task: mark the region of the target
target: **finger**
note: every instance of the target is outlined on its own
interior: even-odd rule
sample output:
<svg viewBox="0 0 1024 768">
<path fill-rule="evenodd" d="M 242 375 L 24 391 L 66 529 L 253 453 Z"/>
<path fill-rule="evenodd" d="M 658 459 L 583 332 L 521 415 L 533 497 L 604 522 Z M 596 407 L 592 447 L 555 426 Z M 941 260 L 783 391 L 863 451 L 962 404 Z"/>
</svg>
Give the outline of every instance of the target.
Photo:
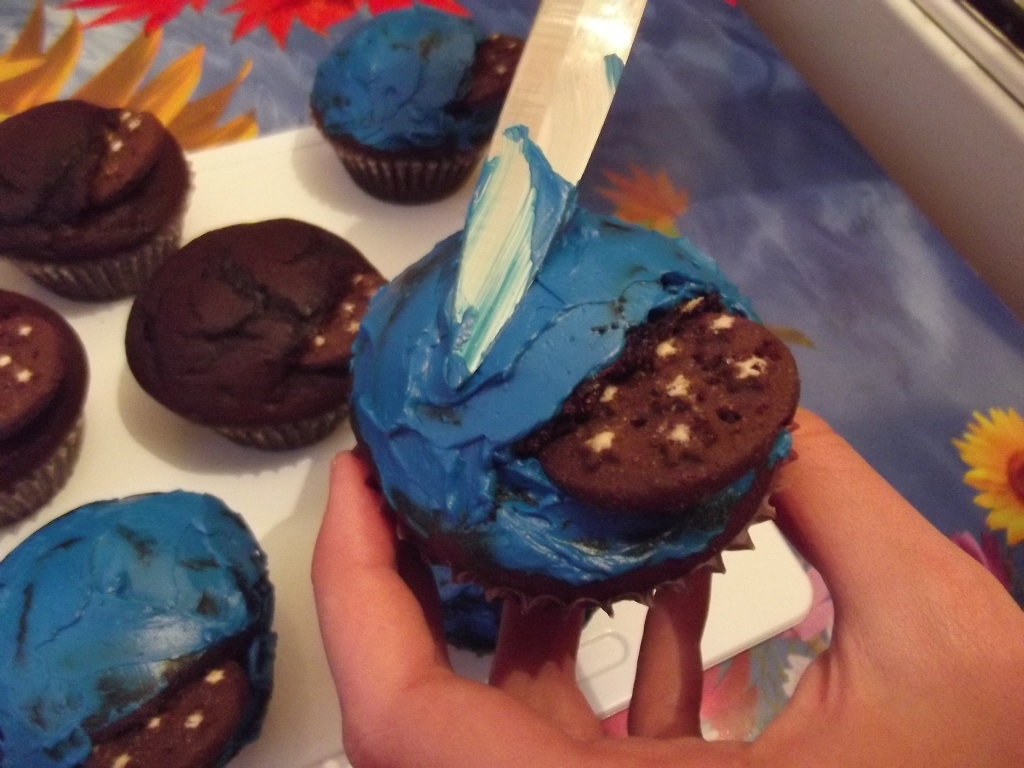
<svg viewBox="0 0 1024 768">
<path fill-rule="evenodd" d="M 844 440 L 821 419 L 802 409 L 796 417 L 800 427 L 794 434 L 794 445 L 799 458 L 781 468 L 778 489 L 771 498 L 778 511 L 778 524 L 792 543 L 821 573 L 829 587 L 837 609 L 853 607 L 859 598 L 884 599 L 885 591 L 876 588 L 882 574 L 888 580 L 912 579 L 922 557 L 947 556 L 953 546 L 891 486 Z"/>
<path fill-rule="evenodd" d="M 578 686 L 576 678 L 576 665 L 580 636 L 584 622 L 583 608 L 566 609 L 559 605 L 543 604 L 524 612 L 516 599 L 505 601 L 490 679 L 491 685 L 507 693 L 559 727 L 568 734 L 578 739 L 595 739 L 602 735 L 600 724 Z"/>
<path fill-rule="evenodd" d="M 628 716 L 628 730 L 631 735 L 663 738 L 701 735 L 700 720 L 703 674 L 700 644 L 708 612 L 711 577 L 709 570 L 703 569 L 688 579 L 685 590 L 661 589 L 656 593 L 646 618 L 638 659 L 634 689 Z"/>
<path fill-rule="evenodd" d="M 322 639 L 344 711 L 369 705 L 428 676 L 449 671 L 445 650 L 419 601 L 399 573 L 400 556 L 393 523 L 385 513 L 382 498 L 366 485 L 369 475 L 366 465 L 349 453 L 341 453 L 332 464 L 329 498 L 314 552 L 312 575 Z M 406 549 L 402 568 L 422 587 L 423 582 Z"/>
</svg>

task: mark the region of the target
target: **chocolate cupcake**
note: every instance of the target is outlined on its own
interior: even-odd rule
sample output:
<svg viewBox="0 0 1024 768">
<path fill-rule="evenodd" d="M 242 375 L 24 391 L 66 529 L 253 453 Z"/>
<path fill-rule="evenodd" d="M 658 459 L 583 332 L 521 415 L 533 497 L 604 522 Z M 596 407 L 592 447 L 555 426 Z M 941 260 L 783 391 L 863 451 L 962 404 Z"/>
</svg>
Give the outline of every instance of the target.
<svg viewBox="0 0 1024 768">
<path fill-rule="evenodd" d="M 747 527 L 768 511 L 764 505 L 776 467 L 787 457 L 792 440 L 787 429 L 800 396 L 796 367 L 787 347 L 758 323 L 750 306 L 712 261 L 688 243 L 579 209 L 570 212 L 521 301 L 474 373 L 462 380 L 453 351 L 462 334 L 452 310 L 463 235 L 453 236 L 383 289 L 364 319 L 354 350 L 353 427 L 371 456 L 385 497 L 428 558 L 483 586 L 489 594 L 605 605 L 623 598 L 646 599 L 657 587 L 683 579 L 698 567 L 718 565 L 721 550 L 743 544 Z"/>
<path fill-rule="evenodd" d="M 239 444 L 265 449 L 299 448 L 327 436 L 347 414 L 351 380 L 349 369 L 352 340 L 371 297 L 385 280 L 347 241 L 316 226 L 288 218 L 226 227 L 199 236 L 166 261 L 134 302 L 127 323 L 126 350 L 129 367 L 143 389 L 164 406 L 192 422 L 208 426 Z"/>
<path fill-rule="evenodd" d="M 0 759 L 4 765 L 46 768 L 104 768 L 139 765 L 166 768 L 211 768 L 223 765 L 259 734 L 271 692 L 275 638 L 271 630 L 274 591 L 268 579 L 266 557 L 242 518 L 213 497 L 179 491 L 93 503 L 67 513 L 35 532 L 0 563 Z"/>
<path fill-rule="evenodd" d="M 48 102 L 0 122 L 0 243 L 1 254 L 45 287 L 67 298 L 82 300 L 109 300 L 131 295 L 141 287 L 163 259 L 179 245 L 183 217 L 191 184 L 190 171 L 180 146 L 155 117 L 146 113 L 98 107 L 78 100 Z"/>
<path fill-rule="evenodd" d="M 36 300 L 0 289 L 0 525 L 10 524 L 27 516 L 48 502 L 66 482 L 73 470 L 80 451 L 83 429 L 83 410 L 88 384 L 88 365 L 85 351 L 76 333 L 59 314 Z"/>
<path fill-rule="evenodd" d="M 321 132 L 329 140 L 354 181 L 371 195 L 390 202 L 419 203 L 441 199 L 457 190 L 473 172 L 492 134 L 524 45 L 521 39 L 505 35 L 484 36 L 471 21 L 421 6 L 377 15 L 339 45 L 318 67 L 311 95 L 312 115 Z"/>
</svg>

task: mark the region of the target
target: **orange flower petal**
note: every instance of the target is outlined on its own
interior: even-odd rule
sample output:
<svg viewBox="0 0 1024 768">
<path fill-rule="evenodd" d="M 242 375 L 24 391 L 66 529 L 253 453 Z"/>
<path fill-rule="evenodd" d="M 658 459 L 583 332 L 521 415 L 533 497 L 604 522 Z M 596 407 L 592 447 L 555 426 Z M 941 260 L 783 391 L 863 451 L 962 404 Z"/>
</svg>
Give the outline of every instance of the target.
<svg viewBox="0 0 1024 768">
<path fill-rule="evenodd" d="M 75 93 L 75 97 L 104 107 L 113 108 L 126 106 L 151 67 L 159 51 L 162 40 L 162 32 L 158 31 L 152 34 L 141 33 L 122 51 Z"/>
<path fill-rule="evenodd" d="M 135 93 L 127 106 L 133 110 L 151 112 L 167 126 L 181 112 L 198 84 L 201 77 L 205 46 L 198 45 L 172 63 Z"/>
</svg>

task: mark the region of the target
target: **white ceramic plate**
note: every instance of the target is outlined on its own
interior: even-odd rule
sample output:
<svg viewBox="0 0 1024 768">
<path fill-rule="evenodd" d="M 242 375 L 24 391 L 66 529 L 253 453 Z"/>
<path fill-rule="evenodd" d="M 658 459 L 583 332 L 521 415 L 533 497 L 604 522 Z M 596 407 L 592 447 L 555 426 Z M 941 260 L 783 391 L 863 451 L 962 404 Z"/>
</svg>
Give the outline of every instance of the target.
<svg viewBox="0 0 1024 768">
<path fill-rule="evenodd" d="M 69 302 L 43 290 L 8 264 L 0 262 L 0 286 L 36 297 L 61 312 L 78 331 L 89 353 L 92 380 L 86 407 L 85 443 L 79 463 L 67 486 L 39 513 L 0 534 L 0 558 L 33 531 L 60 514 L 90 501 L 146 492 L 182 489 L 215 494 L 244 516 L 267 552 L 277 596 L 275 626 L 279 639 L 274 692 L 262 736 L 232 761 L 232 768 L 300 768 L 314 764 L 341 765 L 340 714 L 319 637 L 309 577 L 311 552 L 326 499 L 328 463 L 333 454 L 354 444 L 350 429 L 343 428 L 312 448 L 282 453 L 267 453 L 234 445 L 211 431 L 186 422 L 155 403 L 139 388 L 124 362 L 123 335 L 131 301 L 96 304 Z M 472 184 L 447 201 L 426 206 L 398 207 L 375 201 L 353 186 L 332 152 L 313 129 L 304 129 L 191 155 L 196 184 L 185 226 L 185 241 L 218 226 L 285 216 L 317 224 L 349 239 L 390 279 L 462 225 Z M 711 611 L 702 647 L 709 666 L 797 623 L 810 608 L 811 588 L 805 573 L 774 526 L 766 523 L 753 527 L 754 552 L 726 553 L 727 574 L 715 577 Z M 609 715 L 628 704 L 645 608 L 629 603 L 616 607 L 614 620 L 600 613 L 588 624 L 580 653 L 580 683 L 597 712 Z M 455 651 L 452 661 L 464 675 L 485 680 L 490 659 Z"/>
</svg>

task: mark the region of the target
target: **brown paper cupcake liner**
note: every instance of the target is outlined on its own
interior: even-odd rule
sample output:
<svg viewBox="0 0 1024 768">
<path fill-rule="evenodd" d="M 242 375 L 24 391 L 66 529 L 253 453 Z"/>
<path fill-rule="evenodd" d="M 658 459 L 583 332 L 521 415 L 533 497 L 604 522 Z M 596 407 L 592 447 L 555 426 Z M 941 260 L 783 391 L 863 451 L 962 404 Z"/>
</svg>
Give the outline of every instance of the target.
<svg viewBox="0 0 1024 768">
<path fill-rule="evenodd" d="M 775 510 L 768 500 L 775 489 L 773 480 L 772 486 L 761 502 L 756 512 L 727 545 L 720 550 L 708 556 L 706 560 L 692 567 L 684 576 L 659 583 L 649 590 L 642 592 L 627 591 L 617 594 L 614 598 L 604 601 L 586 597 L 568 602 L 555 595 L 530 595 L 508 587 L 483 587 L 487 600 L 517 599 L 522 611 L 526 612 L 540 605 L 557 605 L 567 610 L 574 607 L 599 608 L 613 616 L 613 604 L 625 600 L 630 600 L 650 606 L 656 592 L 665 589 L 686 592 L 689 588 L 689 579 L 696 573 L 705 569 L 715 573 L 724 573 L 726 569 L 721 553 L 725 551 L 752 550 L 754 545 L 749 533 L 749 528 L 757 523 L 775 519 Z M 456 570 L 450 562 L 443 562 L 452 572 L 452 581 L 459 583 L 478 584 L 471 571 Z"/>
<path fill-rule="evenodd" d="M 354 182 L 367 193 L 383 201 L 405 204 L 425 203 L 440 200 L 454 193 L 464 184 L 476 167 L 483 152 L 483 146 L 470 150 L 447 153 L 431 152 L 420 158 L 409 152 L 390 152 L 362 146 L 353 141 L 341 139 L 329 139 L 331 145 Z"/>
<path fill-rule="evenodd" d="M 215 431 L 237 444 L 269 451 L 279 451 L 305 447 L 322 439 L 332 432 L 348 414 L 349 408 L 347 404 L 319 416 L 284 424 L 259 427 L 214 427 Z"/>
<path fill-rule="evenodd" d="M 49 290 L 63 297 L 80 301 L 110 301 L 134 295 L 143 287 L 162 262 L 180 247 L 185 212 L 188 206 L 189 193 L 184 196 L 181 208 L 152 238 L 139 246 L 102 258 L 77 263 L 41 262 L 9 257 L 16 267 Z"/>
<path fill-rule="evenodd" d="M 0 525 L 12 524 L 28 516 L 43 506 L 65 485 L 73 470 L 81 451 L 83 432 L 83 420 L 80 416 L 77 422 L 49 459 L 28 476 L 16 482 L 10 492 L 0 492 Z"/>
</svg>

